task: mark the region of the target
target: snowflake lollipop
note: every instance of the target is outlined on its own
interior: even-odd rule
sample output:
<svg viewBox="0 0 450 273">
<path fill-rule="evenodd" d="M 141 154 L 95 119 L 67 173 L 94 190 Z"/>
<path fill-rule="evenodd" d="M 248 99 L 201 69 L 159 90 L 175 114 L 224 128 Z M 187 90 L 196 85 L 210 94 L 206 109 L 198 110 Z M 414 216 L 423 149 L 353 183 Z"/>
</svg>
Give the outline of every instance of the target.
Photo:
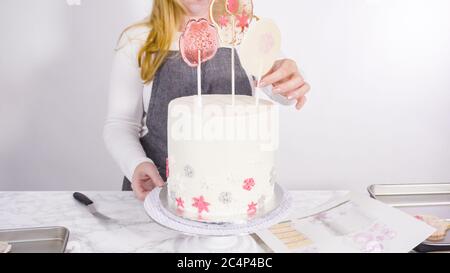
<svg viewBox="0 0 450 273">
<path fill-rule="evenodd" d="M 201 96 L 202 92 L 201 81 L 201 64 L 213 58 L 217 52 L 219 41 L 216 28 L 205 19 L 200 19 L 198 20 L 190 20 L 187 24 L 184 32 L 180 38 L 180 51 L 183 59 L 190 67 L 197 67 L 197 80 L 199 104 L 201 107 Z"/>
<path fill-rule="evenodd" d="M 211 20 L 218 29 L 219 36 L 222 42 L 230 46 L 236 46 L 240 44 L 254 16 L 253 13 L 253 4 L 252 0 L 213 0 L 210 7 L 210 16 Z"/>
<path fill-rule="evenodd" d="M 278 57 L 279 57 L 281 49 L 281 32 L 275 22 L 269 19 L 260 19 L 254 23 L 253 23 L 242 42 L 240 49 L 241 64 L 245 68 L 247 72 L 254 76 L 258 79 L 257 90 L 258 92 L 261 80 L 264 75 L 269 72 Z M 255 92 L 256 102 L 258 105 L 259 99 L 259 93 Z"/>
<path fill-rule="evenodd" d="M 231 54 L 231 65 L 232 69 L 231 74 L 232 96 L 233 106 L 235 103 L 235 96 L 236 92 L 235 83 L 235 47 L 240 44 L 253 18 L 253 4 L 252 0 L 212 0 L 210 8 L 210 16 L 211 20 L 218 29 L 219 36 L 222 42 L 232 47 Z"/>
</svg>

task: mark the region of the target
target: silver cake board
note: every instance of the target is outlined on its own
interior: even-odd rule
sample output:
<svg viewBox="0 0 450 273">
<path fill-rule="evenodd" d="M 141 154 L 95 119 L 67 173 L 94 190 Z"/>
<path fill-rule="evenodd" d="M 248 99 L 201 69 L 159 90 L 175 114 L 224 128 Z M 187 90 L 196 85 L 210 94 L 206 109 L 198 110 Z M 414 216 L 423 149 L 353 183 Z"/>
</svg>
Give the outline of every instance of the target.
<svg viewBox="0 0 450 273">
<path fill-rule="evenodd" d="M 266 229 L 287 219 L 293 202 L 291 196 L 280 185 L 275 184 L 275 199 L 276 207 L 266 214 L 254 218 L 244 223 L 208 223 L 191 220 L 181 217 L 170 211 L 167 200 L 167 187 L 154 189 L 147 197 L 144 202 L 144 207 L 147 214 L 157 223 L 172 230 L 188 235 L 182 238 L 175 239 L 174 244 L 174 251 L 183 253 L 192 252 L 259 252 L 263 251 L 249 235 L 260 230 Z"/>
</svg>

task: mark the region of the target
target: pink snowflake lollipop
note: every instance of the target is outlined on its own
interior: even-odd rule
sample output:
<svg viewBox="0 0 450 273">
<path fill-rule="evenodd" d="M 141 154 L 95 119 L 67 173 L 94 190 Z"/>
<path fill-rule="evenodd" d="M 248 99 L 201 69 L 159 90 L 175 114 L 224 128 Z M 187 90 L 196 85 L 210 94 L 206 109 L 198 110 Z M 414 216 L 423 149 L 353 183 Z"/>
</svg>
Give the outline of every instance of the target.
<svg viewBox="0 0 450 273">
<path fill-rule="evenodd" d="M 241 43 L 244 36 L 248 29 L 253 17 L 253 4 L 252 0 L 212 0 L 210 7 L 210 19 L 218 29 L 218 33 L 221 40 L 224 44 L 232 47 L 231 54 L 231 65 L 232 69 L 231 73 L 232 99 L 232 105 L 235 105 L 235 96 L 236 92 L 235 81 L 235 47 Z"/>
<path fill-rule="evenodd" d="M 201 19 L 197 20 L 192 20 L 187 23 L 184 34 L 180 38 L 179 45 L 181 54 L 184 61 L 191 67 L 197 67 L 197 82 L 198 103 L 201 108 L 202 102 L 201 96 L 202 92 L 201 67 L 201 63 L 209 60 L 213 58 L 217 52 L 219 43 L 217 32 L 214 26 L 210 24 L 206 19 Z"/>
<path fill-rule="evenodd" d="M 213 58 L 218 50 L 219 42 L 216 28 L 212 25 L 205 19 L 200 19 L 198 20 L 192 20 L 187 23 L 184 34 L 180 38 L 180 51 L 184 61 L 191 67 L 197 67 L 200 63 L 205 62 Z"/>
<path fill-rule="evenodd" d="M 211 20 L 218 28 L 220 38 L 225 45 L 236 46 L 240 44 L 253 18 L 253 4 L 252 0 L 213 0 L 210 9 L 210 16 Z"/>
</svg>

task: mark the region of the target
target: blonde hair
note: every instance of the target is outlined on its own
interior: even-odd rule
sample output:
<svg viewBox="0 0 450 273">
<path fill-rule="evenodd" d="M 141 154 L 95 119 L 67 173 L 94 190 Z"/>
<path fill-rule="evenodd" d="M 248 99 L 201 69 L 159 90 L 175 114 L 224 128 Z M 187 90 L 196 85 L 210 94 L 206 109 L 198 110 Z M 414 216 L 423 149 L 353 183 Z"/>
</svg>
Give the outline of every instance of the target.
<svg viewBox="0 0 450 273">
<path fill-rule="evenodd" d="M 138 53 L 138 63 L 141 70 L 141 78 L 145 84 L 152 81 L 155 75 L 167 56 L 175 34 L 178 30 L 184 19 L 186 12 L 180 0 L 154 0 L 151 15 L 147 20 L 136 25 L 147 26 L 150 30 L 148 37 Z"/>
</svg>

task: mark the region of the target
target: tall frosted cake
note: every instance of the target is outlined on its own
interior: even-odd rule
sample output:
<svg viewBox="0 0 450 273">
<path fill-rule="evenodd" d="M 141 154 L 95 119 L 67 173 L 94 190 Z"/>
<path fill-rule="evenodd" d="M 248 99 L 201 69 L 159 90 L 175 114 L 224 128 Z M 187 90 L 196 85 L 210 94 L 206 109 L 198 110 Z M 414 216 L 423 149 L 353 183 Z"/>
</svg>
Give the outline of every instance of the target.
<svg viewBox="0 0 450 273">
<path fill-rule="evenodd" d="M 198 221 L 209 222 L 243 222 L 270 211 L 274 206 L 274 198 L 275 172 L 274 164 L 278 141 L 278 118 L 275 106 L 272 102 L 260 99 L 257 106 L 254 98 L 247 96 L 235 96 L 235 106 L 232 106 L 231 95 L 206 95 L 201 97 L 201 103 L 198 96 L 184 97 L 173 100 L 169 105 L 168 122 L 168 155 L 167 164 L 168 186 L 168 197 L 170 209 L 182 217 Z"/>
</svg>

